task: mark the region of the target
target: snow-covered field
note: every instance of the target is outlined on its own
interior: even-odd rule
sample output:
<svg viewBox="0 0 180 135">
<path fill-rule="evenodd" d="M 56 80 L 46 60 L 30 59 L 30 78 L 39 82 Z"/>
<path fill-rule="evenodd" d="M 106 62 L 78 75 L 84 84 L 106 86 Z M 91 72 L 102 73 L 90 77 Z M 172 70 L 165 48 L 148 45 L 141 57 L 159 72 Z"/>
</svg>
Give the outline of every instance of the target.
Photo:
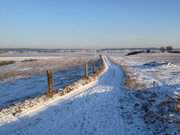
<svg viewBox="0 0 180 135">
<path fill-rule="evenodd" d="M 143 54 L 128 56 L 120 56 L 112 57 L 114 61 L 120 64 L 124 67 L 126 71 L 128 76 L 129 76 L 141 84 L 143 84 L 143 88 L 138 86 L 132 88 L 127 86 L 127 88 L 132 95 L 135 100 L 139 100 L 142 107 L 144 111 L 144 120 L 146 124 L 150 127 L 154 129 L 155 134 L 161 134 L 165 133 L 170 134 L 180 134 L 180 108 L 178 107 L 180 103 L 179 94 L 180 96 L 180 54 L 157 53 L 153 54 Z"/>
<path fill-rule="evenodd" d="M 78 56 L 73 56 L 69 57 L 65 56 L 58 56 L 54 57 L 50 56 L 45 56 L 47 57 L 6 57 L 0 58 L 0 60 L 5 60 L 10 61 L 8 60 L 18 61 L 17 63 L 3 66 L 0 66 L 0 76 L 3 75 L 9 74 L 9 75 L 5 81 L 4 80 L 0 80 L 0 109 L 9 105 L 15 104 L 17 102 L 22 101 L 28 98 L 30 98 L 44 94 L 47 90 L 47 81 L 46 70 L 50 69 L 53 70 L 54 88 L 56 90 L 62 89 L 66 86 L 80 79 L 84 74 L 84 65 L 82 64 L 89 62 L 89 69 L 88 71 L 90 75 L 93 71 L 92 67 L 92 63 L 96 62 L 97 66 L 98 69 L 98 65 L 97 61 L 98 57 L 92 56 L 85 56 L 82 58 Z M 17 77 L 21 77 L 17 74 L 21 69 L 21 75 L 25 75 L 20 78 Z M 23 60 L 28 60 L 31 59 L 35 60 L 37 61 L 32 61 L 20 62 Z M 13 76 L 9 73 L 13 73 L 14 76 Z"/>
<path fill-rule="evenodd" d="M 71 93 L 63 98 L 53 103 L 48 105 L 44 108 L 39 110 L 35 110 L 22 116 L 18 116 L 16 121 L 6 124 L 5 124 L 0 127 L 0 133 L 8 135 L 13 134 L 38 134 L 47 135 L 51 134 L 56 135 L 62 134 L 67 135 L 79 135 L 94 134 L 107 135 L 111 134 L 115 135 L 122 134 L 133 134 L 131 133 L 141 134 L 145 133 L 144 127 L 142 127 L 144 121 L 139 121 L 138 116 L 131 120 L 131 112 L 132 106 L 127 106 L 129 102 L 133 102 L 131 98 L 127 98 L 128 94 L 124 91 L 122 86 L 123 82 L 123 72 L 119 68 L 119 67 L 113 64 L 108 60 L 106 58 L 106 67 L 105 71 L 95 84 L 92 84 L 91 88 L 74 91 L 74 93 Z M 130 127 L 133 130 L 129 130 Z"/>
<path fill-rule="evenodd" d="M 130 71 L 136 76 L 138 77 L 139 81 L 141 81 L 145 83 L 146 87 L 153 87 L 154 83 L 159 86 L 164 85 L 170 85 L 179 84 L 180 82 L 180 75 L 179 77 L 180 71 L 180 54 L 170 54 L 166 53 L 162 54 L 160 53 L 156 53 L 154 54 L 140 54 L 138 55 L 114 57 L 115 61 L 116 61 L 123 64 L 128 66 L 129 70 Z"/>
<path fill-rule="evenodd" d="M 46 71 L 50 69 L 54 71 L 65 69 L 66 69 L 69 67 L 80 65 L 84 65 L 83 64 L 96 59 L 98 58 L 94 55 L 94 56 L 87 55 L 82 57 L 83 56 L 73 55 L 73 54 L 70 56 L 40 56 L 22 57 L 0 57 L 0 61 L 13 61 L 16 63 L 7 65 L 0 66 L 0 81 L 13 80 L 17 78 L 22 78 L 33 75 L 37 74 L 41 74 L 46 73 Z"/>
<path fill-rule="evenodd" d="M 84 88 L 75 90 L 53 102 L 43 105 L 39 108 L 31 110 L 19 115 L 7 118 L 5 123 L 3 117 L 0 121 L 0 134 L 5 135 L 27 135 L 31 134 L 46 135 L 52 134 L 53 135 L 124 135 L 176 135 L 180 134 L 179 116 L 179 112 L 173 110 L 174 97 L 178 94 L 179 85 L 179 79 L 177 74 L 179 66 L 178 56 L 170 56 L 166 54 L 160 55 L 162 54 L 147 55 L 143 54 L 141 55 L 124 57 L 115 55 L 117 56 L 110 57 L 116 62 L 122 64 L 126 64 L 127 70 L 128 72 L 132 72 L 134 77 L 139 81 L 143 81 L 145 87 L 139 91 L 138 88 L 130 89 L 124 87 L 125 75 L 121 67 L 113 63 L 105 57 L 104 59 L 106 67 L 104 71 L 98 79 L 93 83 L 89 84 L 89 86 Z M 167 102 L 167 97 L 171 97 L 171 100 Z"/>
</svg>

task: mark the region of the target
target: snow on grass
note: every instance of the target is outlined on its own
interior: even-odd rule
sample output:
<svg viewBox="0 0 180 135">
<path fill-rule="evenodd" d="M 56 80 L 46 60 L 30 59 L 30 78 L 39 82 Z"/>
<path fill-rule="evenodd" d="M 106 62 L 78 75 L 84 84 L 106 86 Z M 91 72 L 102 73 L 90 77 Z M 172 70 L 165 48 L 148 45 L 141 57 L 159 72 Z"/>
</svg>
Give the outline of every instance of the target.
<svg viewBox="0 0 180 135">
<path fill-rule="evenodd" d="M 46 71 L 50 69 L 56 71 L 62 69 L 66 69 L 69 67 L 80 65 L 82 65 L 90 61 L 95 61 L 93 60 L 97 59 L 97 56 L 85 56 L 83 57 L 74 55 L 71 56 L 45 56 L 21 57 L 0 57 L 0 61 L 10 61 L 10 60 L 15 62 L 16 63 L 7 65 L 3 66 L 0 66 L 0 82 L 5 80 L 6 81 L 22 77 L 26 78 L 25 77 L 37 74 L 42 74 L 46 72 Z"/>
<path fill-rule="evenodd" d="M 134 86 L 134 88 L 130 87 L 126 89 L 134 90 L 130 92 L 134 97 L 136 101 L 140 100 L 139 101 L 141 108 L 141 112 L 143 109 L 144 116 L 143 116 L 145 124 L 156 134 L 160 134 L 164 133 L 171 134 L 176 134 L 180 133 L 179 125 L 180 123 L 180 116 L 178 107 L 180 100 L 176 97 L 179 93 L 180 85 L 180 75 L 179 77 L 180 69 L 180 63 L 179 61 L 180 55 L 168 54 L 167 53 L 163 54 L 158 54 L 140 54 L 140 55 L 113 57 L 113 60 L 120 64 L 125 65 L 126 71 L 129 77 L 130 78 L 134 78 L 134 82 L 136 81 L 144 84 L 144 87 L 139 92 L 139 87 Z"/>
<path fill-rule="evenodd" d="M 175 55 L 159 54 L 160 55 L 155 54 L 149 55 L 142 54 L 144 55 L 131 56 L 119 57 L 114 57 L 114 60 L 122 64 L 125 64 L 129 71 L 130 72 L 135 75 L 136 79 L 141 81 L 145 83 L 147 88 L 153 87 L 154 84 L 157 84 L 159 86 L 166 85 L 170 85 L 179 84 L 180 82 L 180 76 L 177 75 L 180 73 L 180 63 L 177 57 L 180 57 L 180 54 L 179 56 Z"/>
<path fill-rule="evenodd" d="M 58 100 L 57 102 L 53 102 L 53 105 L 48 107 L 44 110 L 39 113 L 35 114 L 31 113 L 30 114 L 20 118 L 17 121 L 6 124 L 0 127 L 0 133 L 5 134 L 40 134 L 45 135 L 52 134 L 56 135 L 60 134 L 64 134 L 71 135 L 69 134 L 77 135 L 82 134 L 86 135 L 91 134 L 101 134 L 105 135 L 114 134 L 124 134 L 127 128 L 124 129 L 124 122 L 120 114 L 119 104 L 121 104 L 119 101 L 119 97 L 123 96 L 122 91 L 120 91 L 119 87 L 122 83 L 123 76 L 122 72 L 116 65 L 112 64 L 106 59 L 105 60 L 107 65 L 101 77 L 98 79 L 96 84 L 89 88 L 81 91 L 73 91 L 75 94 L 69 93 L 67 99 L 63 98 L 65 100 Z"/>
<path fill-rule="evenodd" d="M 104 58 L 106 68 L 104 71 L 94 84 L 87 88 L 79 90 L 75 90 L 67 94 L 61 99 L 54 101 L 50 104 L 48 102 L 47 107 L 43 107 L 40 111 L 36 110 L 28 111 L 25 115 L 15 116 L 18 119 L 5 124 L 0 127 L 0 134 L 13 135 L 35 134 L 42 135 L 47 135 L 51 134 L 56 135 L 62 134 L 71 135 L 88 135 L 92 134 L 103 135 L 134 135 L 162 135 L 167 134 L 176 135 L 180 133 L 177 127 L 172 123 L 168 123 L 171 121 L 162 121 L 164 117 L 159 117 L 157 114 L 158 109 L 157 107 L 162 99 L 161 90 L 148 88 L 143 91 L 128 91 L 123 87 L 124 79 L 124 74 L 121 68 L 110 61 L 106 58 Z M 168 116 L 172 117 L 173 113 Z M 136 72 L 140 71 L 136 68 Z M 118 57 L 116 60 L 120 58 Z"/>
<path fill-rule="evenodd" d="M 72 91 L 77 94 L 77 93 L 94 85 L 96 82 L 97 77 L 107 70 L 107 67 L 105 62 L 102 62 L 105 64 L 103 64 L 104 66 L 100 69 L 102 70 L 97 70 L 97 72 L 92 76 L 90 76 L 86 79 L 82 79 L 68 86 L 67 86 L 62 90 L 57 93 L 51 98 L 49 98 L 45 95 L 39 97 L 31 98 L 33 99 L 28 99 L 23 102 L 15 103 L 15 105 L 8 108 L 2 109 L 0 112 L 0 125 L 3 125 L 10 122 L 15 121 L 19 118 L 18 117 L 24 116 L 25 114 L 29 114 L 33 112 L 37 112 L 36 113 L 45 109 L 51 104 L 56 102 L 67 97 L 66 94 L 71 95 L 74 93 Z M 71 94 L 68 94 L 69 93 Z"/>
</svg>

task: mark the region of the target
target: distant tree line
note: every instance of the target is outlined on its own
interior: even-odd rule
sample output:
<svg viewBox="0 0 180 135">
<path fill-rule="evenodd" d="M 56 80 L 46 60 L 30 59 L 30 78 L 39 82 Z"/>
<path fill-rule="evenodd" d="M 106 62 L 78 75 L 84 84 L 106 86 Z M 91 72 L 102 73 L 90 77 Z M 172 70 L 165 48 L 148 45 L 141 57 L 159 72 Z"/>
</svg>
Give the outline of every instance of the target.
<svg viewBox="0 0 180 135">
<path fill-rule="evenodd" d="M 161 47 L 160 50 L 163 54 L 165 52 L 169 52 L 173 51 L 173 47 L 172 46 L 168 46 L 166 47 Z"/>
</svg>

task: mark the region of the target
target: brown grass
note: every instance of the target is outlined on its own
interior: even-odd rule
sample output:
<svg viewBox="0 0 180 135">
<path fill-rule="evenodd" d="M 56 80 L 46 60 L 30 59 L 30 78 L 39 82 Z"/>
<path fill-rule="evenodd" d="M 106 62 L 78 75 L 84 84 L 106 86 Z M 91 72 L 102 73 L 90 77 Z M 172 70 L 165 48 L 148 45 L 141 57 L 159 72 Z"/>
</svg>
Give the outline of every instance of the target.
<svg viewBox="0 0 180 135">
<path fill-rule="evenodd" d="M 0 61 L 0 66 L 9 65 L 10 64 L 14 64 L 16 62 L 14 61 Z"/>
<path fill-rule="evenodd" d="M 141 90 L 145 88 L 145 84 L 144 83 L 139 81 L 137 78 L 137 76 L 132 73 L 129 69 L 128 64 L 123 60 L 122 60 L 118 62 L 117 62 L 113 60 L 112 59 L 113 63 L 114 63 L 118 65 L 123 69 L 125 76 L 126 80 L 125 78 L 124 84 L 125 88 L 127 88 L 129 90 Z"/>
<path fill-rule="evenodd" d="M 134 89 L 138 90 L 136 89 L 141 90 L 145 88 L 145 84 L 144 84 L 138 80 L 136 79 L 134 78 L 136 78 L 135 75 L 134 75 L 131 73 L 126 73 L 126 79 L 124 84 L 126 88 L 130 89 L 130 90 Z"/>
<path fill-rule="evenodd" d="M 11 79 L 15 78 L 24 77 L 36 74 L 44 74 L 47 70 L 51 70 L 56 71 L 56 70 L 65 69 L 74 66 L 78 65 L 82 65 L 90 61 L 93 61 L 93 58 L 91 57 L 80 57 L 76 56 L 72 57 L 62 56 L 60 57 L 56 57 L 44 59 L 29 59 L 17 62 L 12 66 L 14 66 L 13 68 L 11 67 L 4 68 L 0 66 L 0 81 L 3 80 Z M 2 62 L 3 66 L 5 64 L 10 64 L 10 61 L 9 63 L 5 62 Z M 11 63 L 13 63 L 12 61 Z"/>
<path fill-rule="evenodd" d="M 29 59 L 21 61 L 22 62 L 27 62 L 38 61 L 35 59 Z"/>
</svg>

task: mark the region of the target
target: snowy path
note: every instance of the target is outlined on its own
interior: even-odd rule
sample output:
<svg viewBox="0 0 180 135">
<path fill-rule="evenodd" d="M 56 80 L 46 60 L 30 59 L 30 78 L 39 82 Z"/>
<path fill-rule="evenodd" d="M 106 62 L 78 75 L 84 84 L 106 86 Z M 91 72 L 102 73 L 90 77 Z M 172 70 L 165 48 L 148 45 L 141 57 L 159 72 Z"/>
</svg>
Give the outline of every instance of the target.
<svg viewBox="0 0 180 135">
<path fill-rule="evenodd" d="M 128 121 L 126 121 L 123 113 L 128 113 L 127 111 L 125 112 L 122 111 L 124 105 L 122 106 L 124 97 L 123 90 L 121 90 L 121 86 L 123 82 L 123 73 L 118 66 L 112 64 L 109 60 L 105 59 L 107 66 L 107 70 L 100 78 L 96 84 L 92 87 L 86 90 L 84 90 L 79 93 L 78 92 L 65 100 L 52 105 L 39 113 L 33 114 L 20 118 L 15 122 L 9 124 L 3 125 L 0 129 L 0 135 L 61 135 L 94 135 L 92 134 L 101 135 L 123 135 L 128 133 L 127 130 L 129 130 L 127 127 Z M 129 133 L 136 133 L 138 132 L 133 131 Z"/>
</svg>

